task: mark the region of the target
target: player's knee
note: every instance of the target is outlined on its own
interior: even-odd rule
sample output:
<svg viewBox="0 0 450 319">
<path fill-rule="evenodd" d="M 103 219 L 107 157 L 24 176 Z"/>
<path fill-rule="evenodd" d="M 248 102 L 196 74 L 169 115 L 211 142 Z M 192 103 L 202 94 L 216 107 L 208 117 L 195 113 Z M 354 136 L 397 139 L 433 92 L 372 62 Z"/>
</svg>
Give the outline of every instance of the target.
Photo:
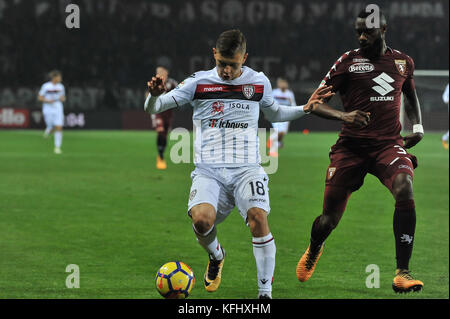
<svg viewBox="0 0 450 319">
<path fill-rule="evenodd" d="M 215 212 L 213 206 L 208 204 L 201 204 L 194 206 L 191 210 L 191 214 L 194 226 L 197 232 L 202 233 L 206 233 L 214 225 L 215 217 Z"/>
<path fill-rule="evenodd" d="M 334 230 L 337 226 L 339 222 L 340 218 L 339 218 L 334 214 L 332 215 L 322 215 L 320 221 L 320 222 L 323 226 L 329 230 Z"/>
<path fill-rule="evenodd" d="M 392 191 L 394 198 L 398 201 L 412 199 L 413 197 L 413 185 L 411 176 L 406 174 L 398 174 L 394 180 L 393 184 Z"/>
<path fill-rule="evenodd" d="M 247 215 L 248 222 L 251 229 L 253 225 L 263 225 L 267 223 L 267 214 L 263 209 L 254 207 L 248 210 Z"/>
</svg>

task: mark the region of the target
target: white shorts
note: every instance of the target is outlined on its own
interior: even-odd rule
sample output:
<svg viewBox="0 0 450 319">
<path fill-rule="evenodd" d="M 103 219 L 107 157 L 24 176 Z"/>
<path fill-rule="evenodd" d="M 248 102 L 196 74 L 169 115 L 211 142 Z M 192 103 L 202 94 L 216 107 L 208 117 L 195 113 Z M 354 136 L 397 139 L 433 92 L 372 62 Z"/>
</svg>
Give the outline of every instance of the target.
<svg viewBox="0 0 450 319">
<path fill-rule="evenodd" d="M 272 127 L 279 133 L 285 133 L 285 135 L 288 131 L 289 126 L 289 122 L 274 122 L 273 124 L 272 122 Z"/>
<path fill-rule="evenodd" d="M 191 173 L 192 183 L 188 205 L 188 215 L 193 206 L 203 203 L 210 203 L 215 209 L 217 214 L 215 225 L 225 220 L 235 206 L 237 207 L 246 224 L 247 222 L 247 213 L 249 209 L 255 207 L 263 209 L 268 214 L 270 213 L 269 192 L 268 184 L 269 178 L 261 166 L 255 167 L 219 168 L 197 168 Z"/>
<path fill-rule="evenodd" d="M 45 122 L 47 127 L 62 126 L 64 125 L 64 113 L 62 108 L 56 107 L 47 107 L 43 108 L 43 114 Z"/>
</svg>

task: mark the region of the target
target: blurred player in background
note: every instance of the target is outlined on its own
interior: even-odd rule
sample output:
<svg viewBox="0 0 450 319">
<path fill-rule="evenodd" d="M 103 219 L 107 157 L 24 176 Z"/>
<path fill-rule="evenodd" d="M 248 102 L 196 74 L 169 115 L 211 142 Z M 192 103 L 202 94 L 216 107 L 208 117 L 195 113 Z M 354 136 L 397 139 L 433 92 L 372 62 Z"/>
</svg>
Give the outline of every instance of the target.
<svg viewBox="0 0 450 319">
<path fill-rule="evenodd" d="M 364 9 L 356 19 L 355 28 L 360 48 L 346 52 L 337 60 L 320 85 L 332 86 L 332 91 L 339 92 L 346 112 L 337 111 L 325 103 L 314 105 L 313 112 L 320 117 L 344 121 L 338 140 L 329 153 L 330 163 L 326 175 L 324 198 L 322 214 L 313 221 L 309 246 L 297 265 L 297 278 L 302 282 L 309 279 L 324 248 L 324 242 L 340 221 L 351 193 L 361 188 L 367 173 L 374 175 L 389 189 L 395 200 L 393 226 L 395 241 L 397 266 L 392 286 L 395 292 L 421 291 L 423 282 L 413 279 L 409 270 L 409 261 L 412 254 L 416 222 L 416 215 L 413 191 L 413 182 L 414 170 L 417 166 L 417 158 L 406 151 L 422 140 L 424 134 L 422 124 L 420 107 L 413 78 L 414 62 L 409 56 L 387 46 L 385 40 L 387 26 L 385 16 L 380 13 L 378 27 L 368 27 L 365 19 L 370 15 Z M 413 127 L 413 133 L 402 138 L 399 117 L 402 91 L 405 97 L 405 111 Z M 345 260 L 354 258 L 346 255 Z"/>
<path fill-rule="evenodd" d="M 196 169 L 191 173 L 192 183 L 188 204 L 188 214 L 192 219 L 194 232 L 199 243 L 208 252 L 209 260 L 204 277 L 204 286 L 207 291 L 214 292 L 220 286 L 222 270 L 226 253 L 218 241 L 216 225 L 225 220 L 236 205 L 250 230 L 257 271 L 258 297 L 262 299 L 272 298 L 272 284 L 275 265 L 276 248 L 274 238 L 269 228 L 267 217 L 270 211 L 268 188 L 268 177 L 261 165 L 257 134 L 259 113 L 261 109 L 268 121 L 274 122 L 294 120 L 304 115 L 314 102 L 318 102 L 320 98 L 333 95 L 328 87 L 320 88 L 314 92 L 306 106 L 288 107 L 275 103 L 270 82 L 262 72 L 257 72 L 243 65 L 248 55 L 244 35 L 238 30 L 228 30 L 220 35 L 213 50 L 216 67 L 210 70 L 196 72 L 186 79 L 173 91 L 165 93 L 163 78 L 157 74 L 148 84 L 150 93 L 145 102 L 145 110 L 150 113 L 158 113 L 190 102 L 193 107 L 193 119 L 196 132 L 194 144 Z"/>
<path fill-rule="evenodd" d="M 447 131 L 447 133 L 442 136 L 442 142 L 443 146 L 445 149 L 449 149 L 449 131 Z M 445 103 L 446 103 L 448 107 L 449 103 L 449 84 L 447 84 L 447 85 L 444 92 L 442 97 L 444 102 Z"/>
<path fill-rule="evenodd" d="M 151 115 L 153 127 L 157 133 L 157 142 L 156 140 L 158 154 L 156 162 L 156 168 L 160 170 L 164 170 L 167 168 L 167 164 L 164 158 L 164 152 L 166 148 L 167 144 L 167 136 L 170 129 L 173 116 L 172 108 L 166 111 L 158 114 L 153 114 Z M 178 85 L 177 81 L 169 77 L 169 72 L 165 67 L 160 66 L 156 68 L 156 74 L 160 75 L 163 80 L 165 84 L 165 93 L 169 92 L 173 89 Z M 148 91 L 146 94 L 148 95 Z"/>
<path fill-rule="evenodd" d="M 289 126 L 289 122 L 276 122 L 271 124 L 275 131 L 270 135 L 268 142 L 269 156 L 278 157 L 278 148 L 283 147 L 283 138 L 285 134 L 287 134 Z M 276 102 L 281 105 L 291 106 L 295 106 L 296 104 L 294 93 L 289 89 L 289 85 L 287 80 L 283 78 L 277 78 L 277 88 L 273 90 L 273 96 Z"/>
<path fill-rule="evenodd" d="M 61 72 L 57 70 L 52 70 L 49 74 L 50 81 L 43 84 L 40 89 L 38 95 L 38 100 L 43 103 L 43 114 L 46 125 L 46 129 L 44 133 L 44 137 L 48 137 L 50 133 L 54 132 L 54 150 L 55 154 L 62 154 L 61 148 L 63 136 L 62 132 L 64 123 L 63 103 L 66 99 L 64 86 L 62 83 L 62 76 Z"/>
</svg>

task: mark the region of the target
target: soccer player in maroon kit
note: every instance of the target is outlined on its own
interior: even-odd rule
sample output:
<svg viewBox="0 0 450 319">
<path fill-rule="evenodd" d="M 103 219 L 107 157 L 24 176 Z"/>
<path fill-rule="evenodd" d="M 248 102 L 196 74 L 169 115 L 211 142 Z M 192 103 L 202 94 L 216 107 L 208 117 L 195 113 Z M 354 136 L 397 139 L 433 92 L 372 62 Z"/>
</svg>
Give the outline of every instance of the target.
<svg viewBox="0 0 450 319">
<path fill-rule="evenodd" d="M 160 170 L 164 170 L 168 167 L 164 158 L 164 152 L 167 145 L 167 135 L 170 128 L 173 116 L 173 110 L 171 109 L 164 112 L 158 114 L 152 115 L 152 119 L 153 125 L 157 134 L 157 146 L 158 154 L 156 162 L 156 168 Z M 175 88 L 179 84 L 173 79 L 168 77 L 169 72 L 166 68 L 159 66 L 156 70 L 156 74 L 159 74 L 164 80 L 165 89 L 166 93 L 170 91 Z"/>
<path fill-rule="evenodd" d="M 330 164 L 327 170 L 322 214 L 314 220 L 311 231 L 310 244 L 298 263 L 296 271 L 298 279 L 303 282 L 310 278 L 323 251 L 325 240 L 337 225 L 343 214 L 350 195 L 361 187 L 367 173 L 374 175 L 390 190 L 395 200 L 393 225 L 396 249 L 396 259 L 397 265 L 393 285 L 394 292 L 420 291 L 423 287 L 423 283 L 413 278 L 409 271 L 409 262 L 412 252 L 416 220 L 415 204 L 413 194 L 413 180 L 414 170 L 417 166 L 417 158 L 404 150 L 415 146 L 423 137 L 423 131 L 420 107 L 413 78 L 414 62 L 408 55 L 388 47 L 385 42 L 386 22 L 384 15 L 380 12 L 379 26 L 371 29 L 366 22 L 370 14 L 363 11 L 356 18 L 355 27 L 360 48 L 346 52 L 337 60 L 320 85 L 332 86 L 335 93 L 339 91 L 345 112 L 341 112 L 325 104 L 315 104 L 311 111 L 321 117 L 343 121 L 343 125 L 337 141 L 330 151 Z M 413 133 L 402 138 L 399 118 L 402 91 L 405 97 L 405 111 L 413 126 Z"/>
</svg>

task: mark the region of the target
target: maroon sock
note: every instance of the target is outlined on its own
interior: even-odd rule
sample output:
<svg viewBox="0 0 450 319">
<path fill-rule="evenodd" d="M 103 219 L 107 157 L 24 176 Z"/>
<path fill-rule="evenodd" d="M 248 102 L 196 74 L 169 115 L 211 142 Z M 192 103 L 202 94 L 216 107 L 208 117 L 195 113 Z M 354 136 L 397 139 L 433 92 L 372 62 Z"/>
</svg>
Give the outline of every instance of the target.
<svg viewBox="0 0 450 319">
<path fill-rule="evenodd" d="M 403 201 L 396 201 L 393 222 L 394 235 L 395 239 L 397 269 L 409 269 L 409 262 L 412 252 L 415 232 L 416 218 L 415 204 L 414 200 L 407 200 Z"/>
</svg>

